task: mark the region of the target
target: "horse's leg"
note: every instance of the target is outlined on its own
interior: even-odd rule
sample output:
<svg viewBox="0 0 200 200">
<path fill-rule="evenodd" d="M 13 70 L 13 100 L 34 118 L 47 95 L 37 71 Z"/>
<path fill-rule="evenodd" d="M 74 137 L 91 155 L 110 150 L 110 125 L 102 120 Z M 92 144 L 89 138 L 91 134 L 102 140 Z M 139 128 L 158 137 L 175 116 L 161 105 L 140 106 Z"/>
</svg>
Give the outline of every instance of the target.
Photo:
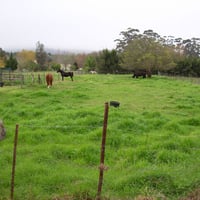
<svg viewBox="0 0 200 200">
<path fill-rule="evenodd" d="M 49 88 L 49 80 L 47 80 L 47 88 Z"/>
<path fill-rule="evenodd" d="M 64 81 L 64 76 L 62 76 L 62 81 Z"/>
</svg>

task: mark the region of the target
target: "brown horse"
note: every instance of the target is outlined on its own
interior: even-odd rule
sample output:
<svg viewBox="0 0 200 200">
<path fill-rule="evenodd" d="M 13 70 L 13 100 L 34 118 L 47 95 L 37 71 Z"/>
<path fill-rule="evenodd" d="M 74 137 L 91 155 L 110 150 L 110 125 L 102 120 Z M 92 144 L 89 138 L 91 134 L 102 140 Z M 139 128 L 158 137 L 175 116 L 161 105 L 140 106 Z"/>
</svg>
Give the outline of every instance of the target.
<svg viewBox="0 0 200 200">
<path fill-rule="evenodd" d="M 48 88 L 52 87 L 53 79 L 53 75 L 49 73 L 46 75 L 46 80 L 47 86 Z"/>
</svg>

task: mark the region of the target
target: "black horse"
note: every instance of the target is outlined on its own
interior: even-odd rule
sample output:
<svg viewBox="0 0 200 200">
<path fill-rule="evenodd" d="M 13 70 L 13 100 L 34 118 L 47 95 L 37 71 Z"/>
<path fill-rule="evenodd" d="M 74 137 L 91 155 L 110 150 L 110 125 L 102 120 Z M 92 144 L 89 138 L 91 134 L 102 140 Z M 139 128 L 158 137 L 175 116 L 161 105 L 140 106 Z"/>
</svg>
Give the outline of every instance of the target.
<svg viewBox="0 0 200 200">
<path fill-rule="evenodd" d="M 66 77 L 70 76 L 70 77 L 73 82 L 73 72 L 66 72 L 60 69 L 59 70 L 58 68 L 57 73 L 61 72 L 60 73 L 62 77 L 63 82 L 64 81 L 64 77 Z"/>
<path fill-rule="evenodd" d="M 137 78 L 141 76 L 144 78 L 149 77 L 147 78 L 151 78 L 152 75 L 150 70 L 142 69 L 136 69 L 138 70 L 134 70 L 134 73 L 132 77 L 135 78 Z"/>
<path fill-rule="evenodd" d="M 146 69 L 136 69 L 138 70 L 134 70 L 134 74 L 133 74 L 132 78 L 137 78 L 141 76 L 144 78 L 146 78 L 147 73 Z"/>
</svg>

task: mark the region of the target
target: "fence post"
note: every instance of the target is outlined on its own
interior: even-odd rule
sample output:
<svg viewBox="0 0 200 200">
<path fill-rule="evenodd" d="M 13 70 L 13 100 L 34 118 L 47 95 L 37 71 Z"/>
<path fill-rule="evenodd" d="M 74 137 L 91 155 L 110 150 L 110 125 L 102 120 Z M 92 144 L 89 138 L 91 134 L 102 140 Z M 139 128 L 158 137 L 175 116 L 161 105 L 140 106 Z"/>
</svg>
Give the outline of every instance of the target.
<svg viewBox="0 0 200 200">
<path fill-rule="evenodd" d="M 41 82 L 41 77 L 39 73 L 38 76 L 38 83 L 41 84 L 42 80 Z"/>
<path fill-rule="evenodd" d="M 15 172 L 16 158 L 17 141 L 18 139 L 18 129 L 19 125 L 17 123 L 16 126 L 15 135 L 14 142 L 13 157 L 12 171 L 11 184 L 11 200 L 13 200 L 14 196 L 14 184 Z"/>
<path fill-rule="evenodd" d="M 22 72 L 21 71 L 20 78 L 21 82 L 20 80 L 21 88 L 22 88 L 23 83 L 24 85 L 24 76 Z"/>
<path fill-rule="evenodd" d="M 97 195 L 96 200 L 100 200 L 101 198 L 101 193 L 103 181 L 103 173 L 105 169 L 104 162 L 105 152 L 106 136 L 107 127 L 108 115 L 109 105 L 108 107 L 108 102 L 106 102 L 105 105 L 104 116 L 104 120 L 102 136 L 101 153 L 100 158 L 99 175 L 99 179 Z"/>
</svg>

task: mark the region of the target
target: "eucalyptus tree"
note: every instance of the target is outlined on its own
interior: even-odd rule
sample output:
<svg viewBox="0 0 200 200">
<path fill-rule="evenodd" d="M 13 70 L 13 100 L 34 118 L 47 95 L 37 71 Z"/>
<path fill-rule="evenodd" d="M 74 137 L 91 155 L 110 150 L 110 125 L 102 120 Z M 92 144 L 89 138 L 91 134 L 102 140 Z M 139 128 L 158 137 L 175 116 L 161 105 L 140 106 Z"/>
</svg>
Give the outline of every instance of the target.
<svg viewBox="0 0 200 200">
<path fill-rule="evenodd" d="M 162 43 L 166 46 L 168 46 L 173 47 L 176 52 L 178 52 L 184 56 L 189 57 L 193 57 L 199 58 L 200 54 L 200 38 L 196 38 L 194 37 L 190 39 L 183 39 L 179 37 L 180 38 L 176 38 L 173 36 L 164 36 L 164 43 Z"/>
<path fill-rule="evenodd" d="M 183 40 L 183 45 L 184 53 L 186 56 L 199 58 L 200 54 L 200 38 L 190 38 L 192 39 Z"/>
<path fill-rule="evenodd" d="M 144 68 L 150 71 L 155 70 L 165 71 L 169 71 L 186 75 L 195 75 L 199 76 L 200 72 L 199 68 L 200 50 L 200 38 L 183 39 L 180 37 L 177 38 L 173 36 L 161 36 L 157 33 L 150 29 L 146 30 L 142 33 L 137 29 L 129 28 L 127 30 L 120 33 L 121 38 L 115 40 L 116 44 L 116 49 L 119 54 L 121 61 L 120 65 L 125 69 L 132 70 L 139 68 Z"/>
<path fill-rule="evenodd" d="M 123 51 L 128 45 L 131 41 L 140 37 L 142 35 L 138 32 L 140 32 L 138 29 L 128 28 L 127 31 L 122 31 L 120 32 L 121 38 L 119 39 L 113 40 L 118 43 L 116 45 L 116 50 L 119 52 L 123 52 Z"/>
<path fill-rule="evenodd" d="M 174 56 L 176 53 L 173 48 L 173 45 L 168 45 L 169 40 L 162 37 L 157 33 L 150 29 L 145 31 L 141 34 L 139 30 L 137 29 L 132 29 L 130 28 L 126 31 L 121 32 L 122 38 L 120 39 L 115 40 L 116 43 L 117 41 L 116 50 L 120 53 L 121 61 L 122 59 L 121 66 L 122 67 L 129 70 L 133 70 L 141 68 L 144 68 L 151 72 L 153 70 L 161 70 L 170 68 L 174 66 L 175 64 L 173 60 Z"/>
</svg>

